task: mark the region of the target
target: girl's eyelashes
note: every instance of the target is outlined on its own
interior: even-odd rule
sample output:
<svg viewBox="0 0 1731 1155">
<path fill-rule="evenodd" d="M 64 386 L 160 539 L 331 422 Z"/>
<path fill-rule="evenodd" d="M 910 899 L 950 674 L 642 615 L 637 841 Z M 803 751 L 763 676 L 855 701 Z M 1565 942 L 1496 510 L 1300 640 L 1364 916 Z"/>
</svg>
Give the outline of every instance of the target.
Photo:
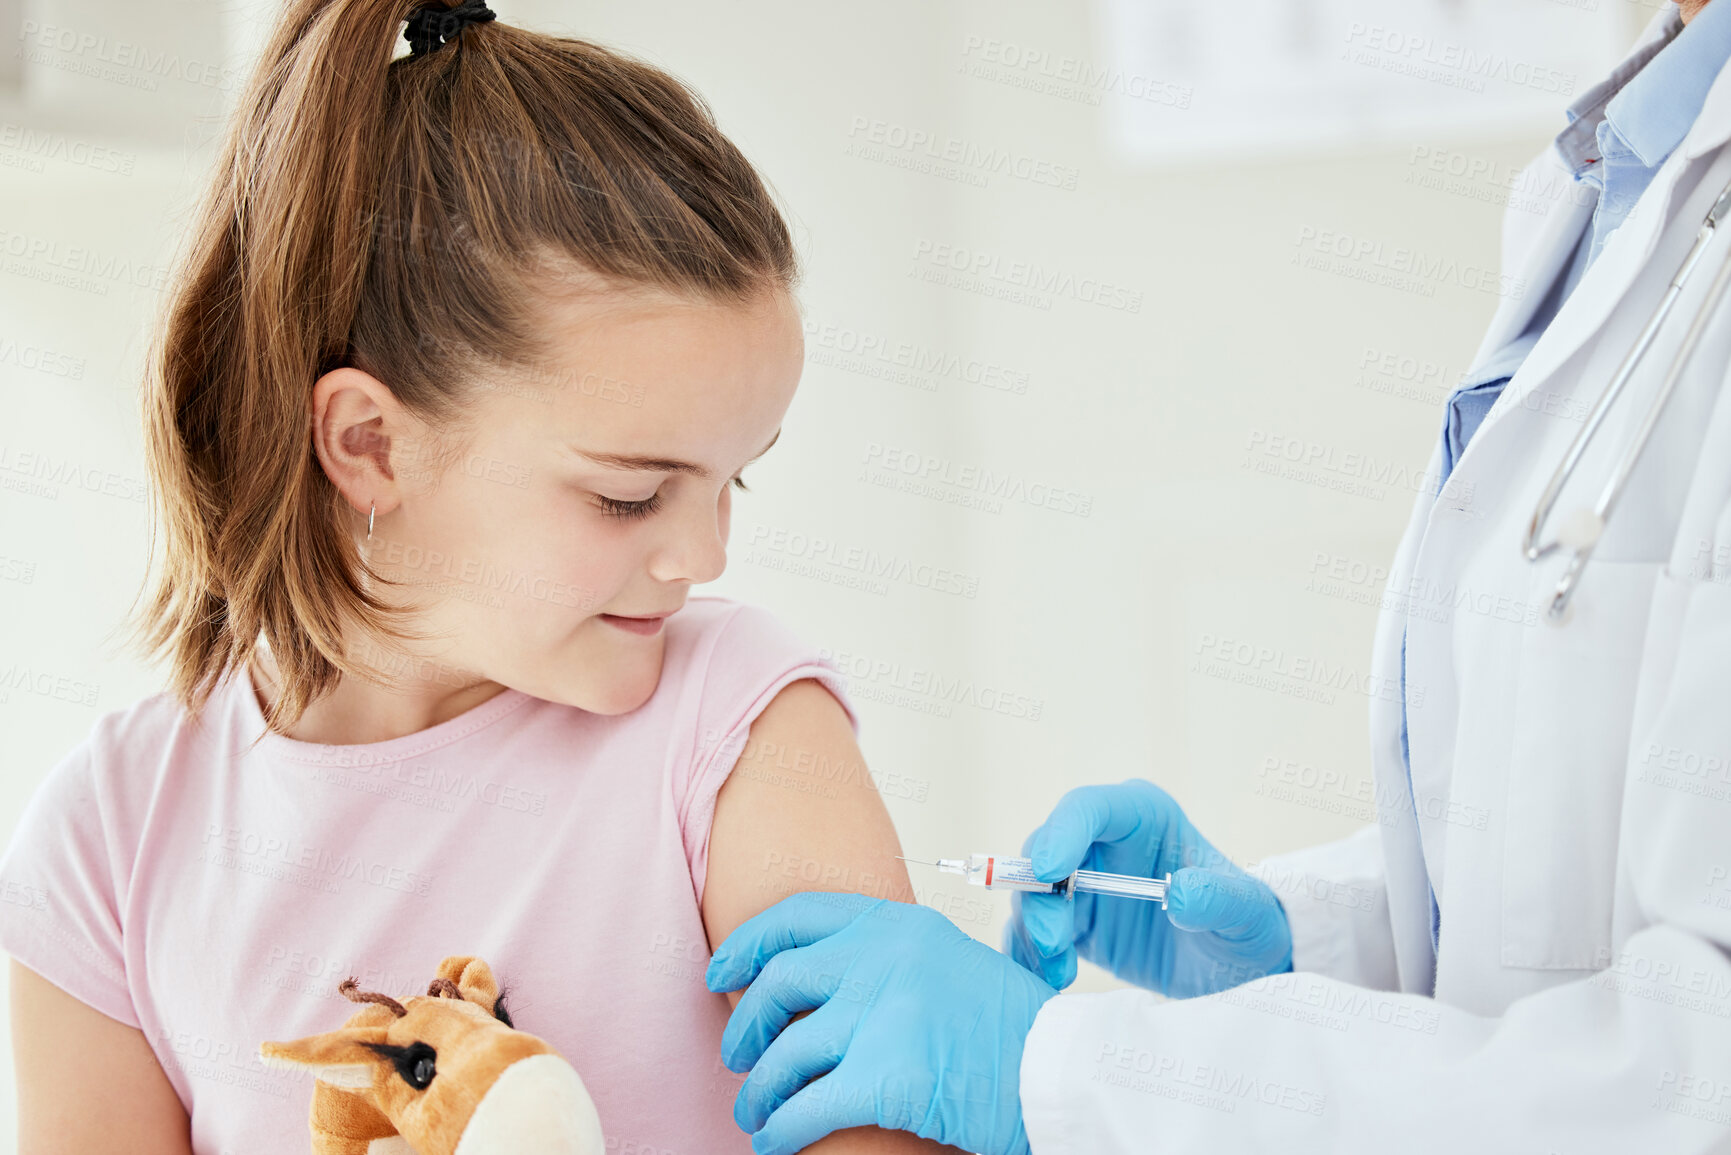
<svg viewBox="0 0 1731 1155">
<path fill-rule="evenodd" d="M 606 516 L 623 519 L 640 519 L 650 516 L 658 509 L 661 501 L 661 494 L 659 490 L 646 499 L 635 501 L 626 501 L 612 498 L 599 494 L 595 494 L 597 502 Z M 741 476 L 736 475 L 730 482 L 741 491 L 749 491 Z"/>
<path fill-rule="evenodd" d="M 652 514 L 660 506 L 661 496 L 658 490 L 648 498 L 640 501 L 623 501 L 596 494 L 597 501 L 606 516 L 628 520 L 645 518 Z"/>
</svg>

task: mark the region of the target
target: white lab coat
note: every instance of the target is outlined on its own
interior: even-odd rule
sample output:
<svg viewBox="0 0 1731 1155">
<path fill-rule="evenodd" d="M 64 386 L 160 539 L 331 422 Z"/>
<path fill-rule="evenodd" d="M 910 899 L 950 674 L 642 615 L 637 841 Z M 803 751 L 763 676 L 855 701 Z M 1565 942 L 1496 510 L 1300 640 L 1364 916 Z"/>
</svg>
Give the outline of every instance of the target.
<svg viewBox="0 0 1731 1155">
<path fill-rule="evenodd" d="M 1697 122 L 1539 340 L 1470 443 L 1441 498 L 1421 494 L 1399 547 L 1375 642 L 1372 679 L 1398 685 L 1404 593 L 1418 602 L 1406 641 L 1412 793 L 1402 767 L 1400 703 L 1372 698 L 1370 728 L 1380 822 L 1341 842 L 1266 861 L 1259 868 L 1290 912 L 1295 972 L 1198 999 L 1165 1001 L 1139 989 L 1057 997 L 1040 1012 L 1027 1043 L 1019 1085 L 1034 1155 L 1116 1155 L 1129 1152 L 1688 1153 L 1731 1151 L 1731 389 L 1731 301 L 1720 307 L 1578 589 L 1569 621 L 1557 628 L 1542 617 L 1566 555 L 1529 563 L 1519 552 L 1523 529 L 1552 470 L 1651 312 L 1731 172 L 1731 67 L 1715 83 Z M 1562 198 L 1544 215 L 1511 209 L 1504 228 L 1504 266 L 1527 290 L 1504 300 L 1475 358 L 1481 362 L 1521 331 L 1589 223 L 1593 205 Z M 1636 380 L 1611 414 L 1558 507 L 1559 515 L 1595 497 L 1731 244 L 1723 227 Z M 1441 951 L 1433 951 L 1427 878 L 1437 888 Z M 1532 171 L 1570 180 L 1549 148 Z"/>
</svg>

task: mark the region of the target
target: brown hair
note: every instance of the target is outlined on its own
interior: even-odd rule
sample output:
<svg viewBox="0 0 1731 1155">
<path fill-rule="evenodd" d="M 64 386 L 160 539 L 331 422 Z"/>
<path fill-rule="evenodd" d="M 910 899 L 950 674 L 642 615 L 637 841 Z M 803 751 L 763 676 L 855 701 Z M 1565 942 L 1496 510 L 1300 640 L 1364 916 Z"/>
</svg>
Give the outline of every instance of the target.
<svg viewBox="0 0 1731 1155">
<path fill-rule="evenodd" d="M 797 266 L 788 228 L 752 166 L 718 128 L 701 99 L 665 72 L 586 41 L 532 33 L 497 20 L 471 24 L 430 54 L 391 59 L 406 18 L 425 0 L 289 0 L 229 127 L 211 185 L 197 209 L 151 349 L 145 391 L 146 457 L 166 534 L 165 560 L 137 632 L 151 656 L 169 652 L 172 691 L 195 717 L 219 680 L 249 659 L 262 632 L 282 683 L 266 715 L 270 730 L 285 731 L 345 674 L 375 676 L 345 656 L 342 629 L 352 623 L 382 647 L 406 637 L 391 606 L 366 589 L 345 522 L 354 515 L 317 462 L 310 439 L 310 388 L 323 373 L 350 364 L 380 379 L 411 412 L 441 431 L 460 427 L 477 365 L 526 365 L 547 354 L 536 319 L 558 286 L 657 289 L 728 303 L 796 282 Z"/>
</svg>

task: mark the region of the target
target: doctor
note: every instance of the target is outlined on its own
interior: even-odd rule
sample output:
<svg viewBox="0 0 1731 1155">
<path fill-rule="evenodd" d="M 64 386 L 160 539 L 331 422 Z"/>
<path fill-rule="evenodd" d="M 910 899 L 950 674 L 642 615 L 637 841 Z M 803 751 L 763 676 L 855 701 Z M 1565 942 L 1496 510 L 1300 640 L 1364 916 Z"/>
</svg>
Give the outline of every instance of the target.
<svg viewBox="0 0 1731 1155">
<path fill-rule="evenodd" d="M 1701 307 L 1731 248 L 1728 219 L 1562 491 L 1544 537 L 1591 538 L 1589 507 L 1623 455 L 1698 312 L 1707 323 L 1559 622 L 1545 614 L 1572 550 L 1527 560 L 1522 540 L 1555 469 L 1663 297 L 1731 173 L 1731 0 L 1663 6 L 1632 55 L 1569 109 L 1569 124 L 1528 175 L 1581 192 L 1541 215 L 1508 213 L 1504 264 L 1529 290 L 1502 303 L 1464 384 L 1450 397 L 1431 467 L 1438 491 L 1420 497 L 1398 550 L 1376 637 L 1373 672 L 1404 685 L 1404 702 L 1370 702 L 1379 822 L 1340 842 L 1266 861 L 1251 875 L 1224 861 L 1160 789 L 1139 781 L 1072 791 L 1025 847 L 1046 881 L 1083 866 L 1175 877 L 1168 910 L 1126 899 L 1018 901 L 1006 959 L 926 908 L 851 896 L 797 894 L 742 925 L 716 951 L 707 976 L 713 990 L 747 989 L 724 1034 L 723 1061 L 749 1074 L 735 1112 L 760 1155 L 791 1153 L 835 1129 L 872 1122 L 990 1155 L 1149 1152 L 1731 1152 L 1731 391 L 1731 306 Z M 1140 988 L 1062 997 L 1080 954 Z"/>
</svg>

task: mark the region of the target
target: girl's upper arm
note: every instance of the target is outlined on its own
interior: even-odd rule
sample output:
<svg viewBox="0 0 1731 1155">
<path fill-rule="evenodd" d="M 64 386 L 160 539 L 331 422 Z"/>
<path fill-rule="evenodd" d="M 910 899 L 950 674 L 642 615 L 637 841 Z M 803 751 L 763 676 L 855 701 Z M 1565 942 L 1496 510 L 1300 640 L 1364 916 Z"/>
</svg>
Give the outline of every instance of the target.
<svg viewBox="0 0 1731 1155">
<path fill-rule="evenodd" d="M 742 754 L 717 795 L 701 910 L 711 949 L 748 918 L 794 892 L 816 890 L 862 893 L 895 901 L 914 902 L 893 823 L 869 775 L 843 708 L 819 682 L 805 678 L 787 685 L 753 722 Z M 840 1131 L 807 1149 L 816 1155 L 912 1155 L 956 1150 L 906 1133 L 872 1127 Z M 742 991 L 727 995 L 736 1005 Z"/>
<path fill-rule="evenodd" d="M 141 1155 L 191 1155 L 190 1124 L 186 1111 L 142 1032 L 101 1013 L 13 959 L 9 968 L 10 1014 L 18 1112 L 18 1155 L 83 1155 L 98 1151 L 124 1151 Z"/>
</svg>

